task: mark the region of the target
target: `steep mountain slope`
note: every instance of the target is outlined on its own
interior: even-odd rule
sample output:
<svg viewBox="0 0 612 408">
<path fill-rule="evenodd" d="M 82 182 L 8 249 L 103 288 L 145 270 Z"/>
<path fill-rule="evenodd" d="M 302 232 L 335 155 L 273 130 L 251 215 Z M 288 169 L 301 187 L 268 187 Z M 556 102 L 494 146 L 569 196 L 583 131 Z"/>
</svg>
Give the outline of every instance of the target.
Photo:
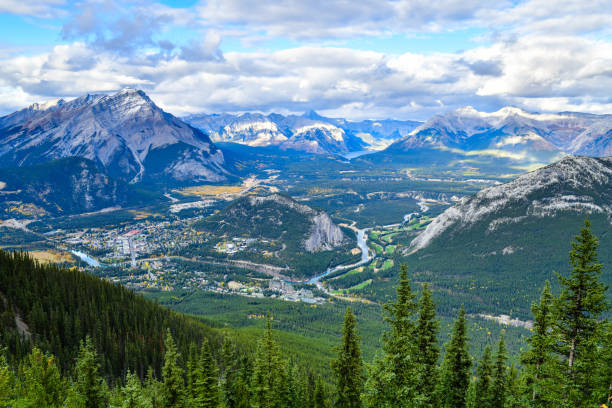
<svg viewBox="0 0 612 408">
<path fill-rule="evenodd" d="M 604 156 L 612 154 L 612 147 L 609 142 L 612 126 L 612 115 L 596 115 L 567 112 L 555 114 L 533 114 L 514 107 L 505 107 L 496 112 L 489 113 L 479 112 L 469 106 L 441 115 L 436 115 L 406 136 L 389 147 L 390 151 L 402 152 L 427 148 L 468 152 L 475 154 L 508 157 L 524 162 L 550 161 L 562 154 L 582 154 L 596 156 Z"/>
<path fill-rule="evenodd" d="M 3 167 L 32 165 L 55 159 L 74 156 L 88 159 L 100 164 L 110 176 L 127 181 L 136 182 L 149 179 L 167 178 L 180 181 L 218 181 L 224 179 L 227 174 L 223 167 L 224 159 L 222 154 L 205 134 L 160 109 L 142 91 L 126 88 L 113 95 L 88 95 L 69 101 L 60 100 L 44 105 L 36 104 L 7 116 L 0 118 L 0 161 Z"/>
<path fill-rule="evenodd" d="M 218 213 L 199 223 L 196 228 L 212 232 L 217 236 L 224 235 L 228 238 L 239 237 L 275 242 L 277 246 L 274 250 L 275 255 L 262 261 L 289 266 L 297 276 L 305 276 L 323 271 L 331 264 L 339 263 L 354 258 L 349 252 L 355 247 L 354 236 L 344 231 L 332 221 L 328 214 L 297 202 L 291 198 L 280 194 L 274 194 L 266 196 L 249 196 L 240 198 Z M 245 254 L 237 253 L 237 257 Z"/>
<path fill-rule="evenodd" d="M 8 348 L 8 354 L 19 361 L 32 345 L 54 354 L 62 371 L 69 372 L 79 349 L 80 342 L 87 336 L 91 338 L 99 354 L 102 373 L 109 379 L 121 378 L 128 369 L 143 377 L 150 366 L 159 377 L 163 361 L 163 340 L 166 330 L 170 329 L 182 354 L 187 356 L 190 343 L 208 338 L 215 349 L 220 348 L 221 334 L 192 319 L 161 307 L 155 302 L 146 299 L 125 288 L 77 270 L 66 270 L 53 265 L 40 265 L 23 253 L 7 253 L 0 250 L 0 313 L 3 323 L 0 327 L 0 342 Z M 31 342 L 23 342 L 22 334 Z"/>
<path fill-rule="evenodd" d="M 595 233 L 600 237 L 600 261 L 606 265 L 612 265 L 612 158 L 568 157 L 556 163 L 524 175 L 509 183 L 488 188 L 472 196 L 464 198 L 439 216 L 418 236 L 404 252 L 402 262 L 406 262 L 415 280 L 429 282 L 449 294 L 445 301 L 464 304 L 473 312 L 508 314 L 512 311 L 520 316 L 528 316 L 530 302 L 537 297 L 545 279 L 557 282 L 552 271 L 567 272 L 569 244 L 587 216 L 591 219 Z M 606 267 L 603 278 L 608 283 L 612 283 L 612 268 Z"/>
<path fill-rule="evenodd" d="M 367 148 L 380 149 L 414 129 L 421 122 L 391 120 L 351 122 L 344 119 L 327 118 L 319 115 L 313 110 L 300 116 L 292 115 L 286 116 L 278 114 L 263 115 L 256 113 L 247 113 L 242 115 L 216 114 L 203 114 L 191 115 L 185 118 L 187 122 L 201 129 L 212 137 L 214 141 L 239 143 L 251 146 L 278 146 L 282 149 L 290 149 L 319 154 L 342 154 Z"/>
<path fill-rule="evenodd" d="M 5 217 L 16 218 L 30 218 L 34 215 L 50 215 L 54 216 L 96 211 L 109 207 L 149 203 L 155 198 L 139 189 L 132 188 L 124 181 L 112 179 L 99 169 L 98 165 L 91 160 L 73 157 L 69 157 L 31 166 L 16 168 L 0 168 L 0 181 L 2 185 L 0 189 L 0 219 Z"/>
</svg>

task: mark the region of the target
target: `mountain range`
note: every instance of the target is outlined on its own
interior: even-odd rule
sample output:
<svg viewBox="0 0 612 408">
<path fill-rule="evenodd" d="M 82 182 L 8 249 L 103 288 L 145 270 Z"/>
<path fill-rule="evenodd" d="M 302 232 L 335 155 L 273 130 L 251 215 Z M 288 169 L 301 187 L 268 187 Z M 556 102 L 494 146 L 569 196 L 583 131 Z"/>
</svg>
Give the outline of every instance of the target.
<svg viewBox="0 0 612 408">
<path fill-rule="evenodd" d="M 247 113 L 241 115 L 223 114 L 198 114 L 185 117 L 185 121 L 207 133 L 216 142 L 229 142 L 255 146 L 277 146 L 285 150 L 289 149 L 319 154 L 341 154 L 368 149 L 379 150 L 387 146 L 395 140 L 407 134 L 422 123 L 415 121 L 401 121 L 388 119 L 376 121 L 371 120 L 355 121 L 323 117 L 313 110 L 300 115 L 291 115 Z"/>
<path fill-rule="evenodd" d="M 612 155 L 612 115 L 598 115 L 570 112 L 564 112 L 553 114 L 534 114 L 515 107 L 505 107 L 493 113 L 480 112 L 469 106 L 441 115 L 436 115 L 404 137 L 394 142 L 387 150 L 391 152 L 408 152 L 426 149 L 435 149 L 473 156 L 488 156 L 506 158 L 524 162 L 551 162 L 566 154 L 576 154 L 600 157 Z"/>
</svg>

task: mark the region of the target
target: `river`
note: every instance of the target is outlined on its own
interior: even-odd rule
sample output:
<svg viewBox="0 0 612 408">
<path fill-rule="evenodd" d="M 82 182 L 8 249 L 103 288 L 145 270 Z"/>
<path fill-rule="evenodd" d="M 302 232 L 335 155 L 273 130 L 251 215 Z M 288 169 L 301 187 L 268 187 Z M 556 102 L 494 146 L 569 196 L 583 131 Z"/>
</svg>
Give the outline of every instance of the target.
<svg viewBox="0 0 612 408">
<path fill-rule="evenodd" d="M 348 269 L 352 269 L 358 267 L 371 261 L 376 255 L 371 254 L 368 246 L 367 245 L 367 237 L 366 233 L 368 229 L 357 229 L 357 240 L 358 246 L 361 250 L 362 254 L 361 256 L 361 260 L 357 263 L 349 265 L 339 265 L 328 269 L 324 272 L 320 274 L 315 276 L 305 283 L 316 284 L 323 278 L 328 275 L 340 270 Z"/>
<path fill-rule="evenodd" d="M 89 265 L 95 267 L 99 267 L 101 266 L 100 262 L 86 254 L 80 251 L 73 250 L 69 251 L 76 256 Z"/>
</svg>

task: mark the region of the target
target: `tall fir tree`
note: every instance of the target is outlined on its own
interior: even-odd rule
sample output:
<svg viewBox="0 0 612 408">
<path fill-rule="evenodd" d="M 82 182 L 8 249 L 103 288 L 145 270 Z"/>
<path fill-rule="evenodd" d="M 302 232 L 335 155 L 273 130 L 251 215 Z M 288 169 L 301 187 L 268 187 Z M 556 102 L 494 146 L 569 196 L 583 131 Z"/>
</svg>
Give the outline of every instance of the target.
<svg viewBox="0 0 612 408">
<path fill-rule="evenodd" d="M 195 401 L 196 396 L 195 389 L 196 377 L 198 370 L 198 360 L 197 349 L 195 343 L 190 343 L 189 350 L 186 368 L 186 389 L 185 393 L 187 398 L 191 401 Z"/>
<path fill-rule="evenodd" d="M 218 368 L 211 352 L 208 341 L 205 338 L 202 343 L 199 359 L 196 368 L 196 372 L 194 386 L 194 402 L 193 406 L 196 408 L 215 408 L 219 406 Z"/>
<path fill-rule="evenodd" d="M 577 408 L 593 406 L 595 390 L 593 370 L 597 364 L 603 325 L 601 317 L 610 308 L 605 293 L 608 287 L 600 281 L 602 266 L 598 261 L 598 240 L 591 231 L 591 222 L 587 219 L 584 226 L 572 243 L 570 254 L 571 271 L 569 277 L 558 275 L 561 291 L 556 303 L 557 320 L 553 328 L 553 335 L 557 340 L 556 348 L 566 368 L 560 366 L 560 388 L 562 392 L 562 406 Z"/>
<path fill-rule="evenodd" d="M 167 408 L 176 408 L 183 407 L 185 403 L 185 390 L 184 373 L 179 364 L 180 355 L 178 351 L 170 330 L 168 328 L 164 343 L 165 347 L 164 364 L 162 368 L 163 386 L 164 403 Z"/>
<path fill-rule="evenodd" d="M 556 390 L 556 386 L 553 375 L 554 364 L 553 349 L 555 341 L 551 331 L 554 319 L 553 310 L 553 297 L 550 288 L 550 284 L 547 280 L 540 296 L 539 303 L 533 303 L 531 309 L 534 319 L 532 334 L 528 340 L 528 347 L 521 357 L 523 368 L 522 376 L 525 389 L 524 393 L 525 400 L 529 400 L 529 406 L 536 408 L 544 408 L 552 405 Z"/>
<path fill-rule="evenodd" d="M 470 381 L 470 376 L 472 364 L 471 358 L 468 350 L 469 346 L 468 342 L 466 320 L 464 307 L 462 306 L 453 327 L 451 339 L 447 344 L 442 368 L 441 389 L 441 402 L 443 407 L 448 408 L 466 408 L 466 396 Z"/>
<path fill-rule="evenodd" d="M 75 389 L 75 401 L 80 401 L 86 408 L 102 408 L 106 406 L 107 394 L 107 387 L 104 381 L 100 375 L 100 366 L 97 354 L 92 342 L 91 338 L 87 337 L 81 344 L 79 354 L 76 361 L 75 368 L 74 391 Z"/>
<path fill-rule="evenodd" d="M 359 341 L 356 325 L 356 320 L 354 315 L 349 307 L 347 307 L 343 327 L 342 345 L 338 349 L 338 356 L 336 360 L 332 362 L 332 368 L 335 374 L 336 392 L 334 403 L 334 407 L 343 408 L 359 408 L 362 406 L 361 399 L 361 395 L 363 388 L 363 366 Z"/>
<path fill-rule="evenodd" d="M 416 295 L 412 290 L 407 274 L 407 267 L 402 264 L 397 291 L 397 297 L 395 302 L 391 301 L 384 305 L 384 319 L 390 326 L 390 331 L 383 334 L 383 355 L 377 359 L 368 369 L 368 377 L 365 389 L 364 398 L 366 405 L 370 407 L 413 407 L 418 396 L 417 391 L 417 383 L 419 378 L 415 334 L 416 325 L 415 316 L 417 309 Z"/>
<path fill-rule="evenodd" d="M 251 406 L 255 408 L 278 408 L 281 404 L 281 400 L 280 391 L 283 387 L 282 383 L 282 374 L 283 366 L 278 346 L 272 337 L 271 320 L 268 316 L 266 330 L 263 337 L 258 344 L 253 365 L 251 384 Z"/>
<path fill-rule="evenodd" d="M 418 380 L 416 387 L 416 392 L 421 397 L 415 402 L 415 406 L 426 408 L 433 408 L 438 406 L 436 387 L 438 383 L 439 376 L 438 361 L 440 352 L 440 348 L 438 344 L 438 333 L 440 324 L 436 317 L 435 305 L 432 294 L 426 283 L 423 289 L 422 295 L 419 301 L 419 312 L 416 329 L 416 356 Z"/>
<path fill-rule="evenodd" d="M 491 408 L 504 408 L 506 403 L 508 380 L 508 372 L 506 364 L 507 356 L 504 336 L 503 332 L 499 339 L 497 352 L 495 356 L 494 371 L 492 380 L 491 405 L 490 403 Z"/>
<path fill-rule="evenodd" d="M 474 388 L 474 407 L 490 407 L 492 399 L 492 386 L 493 366 L 490 347 L 486 346 L 476 369 L 476 380 Z"/>
</svg>

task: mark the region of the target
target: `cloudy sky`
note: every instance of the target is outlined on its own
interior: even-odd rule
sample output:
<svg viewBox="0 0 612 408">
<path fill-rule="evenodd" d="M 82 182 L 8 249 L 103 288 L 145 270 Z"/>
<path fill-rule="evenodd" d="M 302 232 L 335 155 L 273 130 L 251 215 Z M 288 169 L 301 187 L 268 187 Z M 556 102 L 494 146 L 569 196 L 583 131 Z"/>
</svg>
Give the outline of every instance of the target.
<svg viewBox="0 0 612 408">
<path fill-rule="evenodd" d="M 69 98 L 88 93 L 109 92 L 128 86 L 144 89 L 162 108 L 179 115 L 197 112 L 301 112 L 312 109 L 327 115 L 354 119 L 373 118 L 421 119 L 466 105 L 490 112 L 507 104 L 542 112 L 570 110 L 597 113 L 612 113 L 612 0 L 533 0 L 529 1 L 421 0 L 219 0 L 136 1 L 0 0 L 0 113 L 7 113 L 29 104 L 59 97 Z"/>
</svg>

